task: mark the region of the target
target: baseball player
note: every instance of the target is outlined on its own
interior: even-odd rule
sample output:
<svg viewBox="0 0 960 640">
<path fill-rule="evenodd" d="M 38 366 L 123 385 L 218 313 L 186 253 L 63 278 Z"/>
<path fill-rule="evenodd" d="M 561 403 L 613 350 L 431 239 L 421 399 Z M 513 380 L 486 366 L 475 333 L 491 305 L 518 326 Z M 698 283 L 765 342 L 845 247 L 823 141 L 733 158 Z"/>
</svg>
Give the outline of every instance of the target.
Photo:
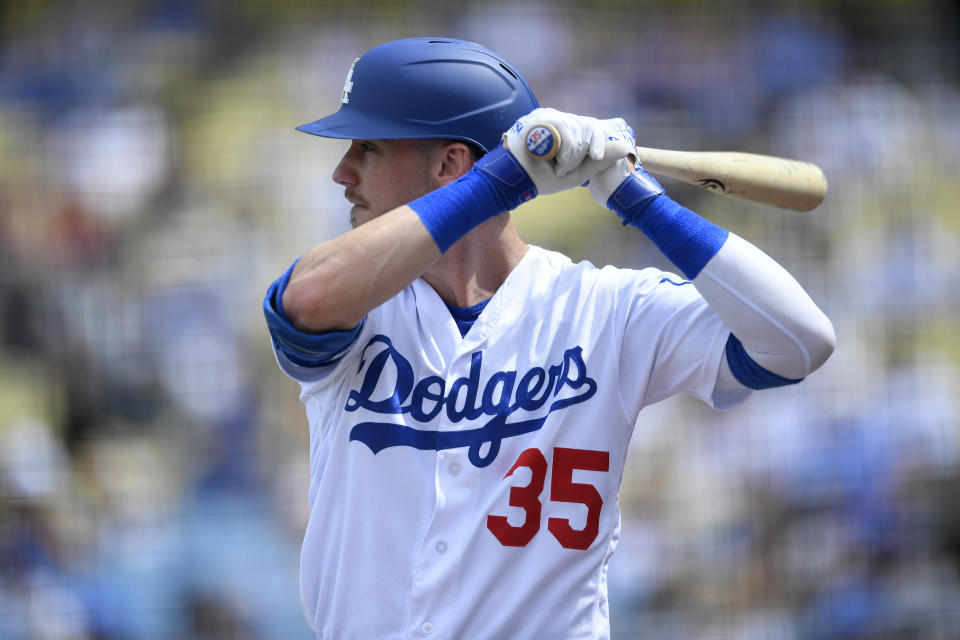
<svg viewBox="0 0 960 640">
<path fill-rule="evenodd" d="M 299 383 L 310 427 L 310 516 L 302 549 L 300 591 L 307 618 L 319 639 L 600 639 L 609 637 L 606 574 L 620 533 L 619 492 L 629 439 L 643 407 L 678 393 L 690 393 L 718 409 L 732 408 L 755 390 L 795 383 L 823 364 L 835 346 L 833 326 L 791 276 L 762 251 L 670 199 L 656 181 L 627 157 L 634 147 L 633 133 L 622 119 L 602 120 L 542 108 L 517 69 L 493 51 L 466 41 L 422 38 L 388 42 L 365 53 L 349 69 L 338 112 L 298 128 L 315 135 L 352 141 L 333 175 L 350 204 L 353 230 L 308 249 L 268 290 L 263 307 L 279 367 Z M 529 198 L 587 184 L 593 199 L 648 236 L 679 271 L 603 269 L 523 242 L 508 212 Z M 555 160 L 534 160 L 525 152 L 526 134 L 543 123 L 554 127 L 563 143 Z"/>
</svg>

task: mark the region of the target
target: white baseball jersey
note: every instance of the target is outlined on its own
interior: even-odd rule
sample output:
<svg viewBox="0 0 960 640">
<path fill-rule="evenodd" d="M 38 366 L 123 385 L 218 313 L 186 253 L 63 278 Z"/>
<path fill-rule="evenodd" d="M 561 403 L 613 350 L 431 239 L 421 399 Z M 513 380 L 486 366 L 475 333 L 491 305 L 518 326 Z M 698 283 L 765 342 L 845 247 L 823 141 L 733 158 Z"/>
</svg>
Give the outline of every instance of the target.
<svg viewBox="0 0 960 640">
<path fill-rule="evenodd" d="M 532 246 L 463 338 L 439 295 L 421 278 L 368 315 L 356 343 L 336 364 L 314 369 L 296 366 L 277 351 L 280 367 L 300 383 L 310 427 L 310 516 L 301 555 L 301 595 L 308 619 L 319 639 L 600 639 L 609 637 L 606 573 L 621 530 L 618 499 L 628 442 L 641 408 L 677 393 L 688 392 L 721 409 L 738 403 L 748 391 L 714 397 L 714 385 L 729 331 L 690 284 L 658 269 L 635 271 L 574 263 L 560 254 Z"/>
</svg>

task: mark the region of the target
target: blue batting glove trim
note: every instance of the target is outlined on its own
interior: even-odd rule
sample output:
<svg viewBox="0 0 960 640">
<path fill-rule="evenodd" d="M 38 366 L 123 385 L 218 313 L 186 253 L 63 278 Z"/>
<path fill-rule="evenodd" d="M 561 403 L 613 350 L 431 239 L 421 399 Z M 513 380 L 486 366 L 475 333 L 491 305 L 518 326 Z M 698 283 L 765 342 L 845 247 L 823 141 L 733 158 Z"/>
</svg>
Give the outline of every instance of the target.
<svg viewBox="0 0 960 640">
<path fill-rule="evenodd" d="M 782 377 L 764 368 L 749 356 L 740 341 L 731 333 L 728 338 L 725 349 L 727 361 L 731 371 L 736 379 L 742 384 L 750 389 L 759 390 L 796 384 L 804 379 L 791 379 Z"/>
<path fill-rule="evenodd" d="M 689 279 L 693 280 L 725 243 L 729 232 L 675 202 L 664 193 L 662 187 L 644 171 L 640 170 L 629 175 L 607 200 L 607 207 L 617 213 L 626 224 L 639 228 L 676 267 Z"/>
<path fill-rule="evenodd" d="M 321 334 L 310 334 L 297 330 L 292 324 L 283 309 L 282 302 L 283 293 L 289 282 L 290 276 L 297 262 L 296 260 L 282 275 L 270 285 L 263 303 L 265 317 L 274 347 L 296 365 L 304 367 L 316 367 L 334 364 L 357 341 L 365 320 L 353 329 L 342 331 L 334 331 Z"/>
<path fill-rule="evenodd" d="M 520 163 L 505 146 L 498 146 L 475 162 L 475 168 L 494 179 L 508 204 L 510 210 L 537 196 L 537 190 L 532 180 Z"/>
<path fill-rule="evenodd" d="M 640 215 L 648 204 L 658 196 L 664 193 L 663 187 L 647 172 L 641 168 L 630 173 L 608 199 L 606 207 L 618 213 L 625 223 L 631 224 L 627 217 L 631 218 Z"/>
<path fill-rule="evenodd" d="M 461 238 L 480 223 L 505 211 L 511 210 L 537 195 L 534 184 L 517 160 L 501 145 L 477 161 L 470 171 L 453 182 L 409 203 L 428 230 L 442 252 L 446 251 Z"/>
</svg>

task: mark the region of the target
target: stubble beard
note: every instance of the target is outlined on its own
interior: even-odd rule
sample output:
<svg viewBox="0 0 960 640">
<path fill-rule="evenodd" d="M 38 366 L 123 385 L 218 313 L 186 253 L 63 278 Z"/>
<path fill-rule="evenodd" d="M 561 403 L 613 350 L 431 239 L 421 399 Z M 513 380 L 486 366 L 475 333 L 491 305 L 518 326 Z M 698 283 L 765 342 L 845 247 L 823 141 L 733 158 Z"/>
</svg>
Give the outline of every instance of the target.
<svg viewBox="0 0 960 640">
<path fill-rule="evenodd" d="M 392 210 L 409 203 L 426 194 L 436 189 L 439 185 L 423 172 L 404 184 L 404 188 L 400 191 L 386 205 L 375 206 L 366 199 L 357 197 L 356 192 L 348 188 L 344 195 L 360 201 L 364 204 L 355 204 L 350 208 L 349 220 L 351 228 L 355 228 Z M 357 212 L 359 207 L 371 212 L 361 220 Z"/>
</svg>

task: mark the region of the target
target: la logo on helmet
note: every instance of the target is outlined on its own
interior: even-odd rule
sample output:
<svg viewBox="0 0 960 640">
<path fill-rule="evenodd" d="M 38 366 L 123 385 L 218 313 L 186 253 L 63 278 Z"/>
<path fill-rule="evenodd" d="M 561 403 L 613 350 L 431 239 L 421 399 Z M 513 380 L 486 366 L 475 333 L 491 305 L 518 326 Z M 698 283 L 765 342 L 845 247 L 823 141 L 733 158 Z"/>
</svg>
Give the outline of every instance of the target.
<svg viewBox="0 0 960 640">
<path fill-rule="evenodd" d="M 343 88 L 341 98 L 341 104 L 349 104 L 349 95 L 352 90 L 354 84 L 352 78 L 355 66 L 359 59 L 357 57 L 352 64 L 348 72 Z"/>
</svg>

